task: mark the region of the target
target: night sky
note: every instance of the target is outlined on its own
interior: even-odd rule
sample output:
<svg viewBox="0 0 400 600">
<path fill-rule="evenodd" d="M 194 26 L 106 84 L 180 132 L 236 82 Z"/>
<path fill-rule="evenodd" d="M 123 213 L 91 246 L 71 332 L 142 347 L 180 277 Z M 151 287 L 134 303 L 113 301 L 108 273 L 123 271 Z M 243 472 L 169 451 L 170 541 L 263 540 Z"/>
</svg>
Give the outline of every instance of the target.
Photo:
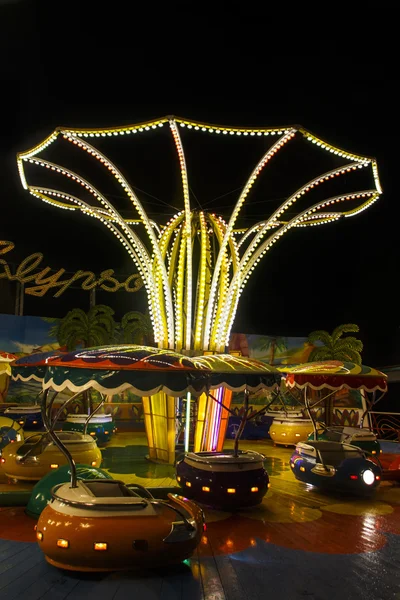
<svg viewBox="0 0 400 600">
<path fill-rule="evenodd" d="M 395 79 L 382 65 L 370 61 L 345 67 L 344 57 L 294 56 L 266 61 L 248 48 L 249 57 L 245 58 L 238 48 L 229 51 L 225 45 L 186 56 L 179 53 L 169 37 L 161 44 L 162 60 L 153 61 L 151 52 L 133 46 L 109 43 L 89 31 L 84 43 L 74 40 L 66 22 L 54 31 L 54 15 L 38 8 L 38 2 L 0 2 L 0 15 L 4 30 L 1 69 L 3 113 L 0 152 L 1 217 L 0 239 L 13 241 L 17 247 L 6 258 L 13 263 L 38 250 L 45 255 L 43 265 L 71 270 L 88 269 L 98 272 L 109 267 L 121 275 L 135 272 L 116 240 L 94 221 L 79 214 L 67 214 L 38 201 L 22 189 L 17 172 L 15 154 L 40 142 L 58 126 L 97 127 L 134 123 L 171 114 L 204 122 L 224 125 L 264 127 L 300 124 L 318 136 L 350 152 L 377 158 L 383 192 L 378 202 L 358 216 L 332 225 L 297 230 L 286 235 L 264 259 L 242 297 L 234 327 L 237 332 L 292 336 L 305 336 L 314 329 L 332 330 L 337 324 L 352 322 L 360 325 L 360 338 L 364 343 L 364 363 L 379 366 L 400 362 L 400 347 L 397 280 L 399 257 L 397 175 L 391 130 L 395 107 Z M 225 140 L 220 147 L 211 135 L 208 139 L 185 131 L 182 135 L 188 162 L 192 206 L 201 206 L 227 216 L 266 141 L 240 145 L 238 140 Z M 179 193 L 179 174 L 172 150 L 172 143 L 165 126 L 162 132 L 125 143 L 114 143 L 103 151 L 121 167 L 150 213 L 163 223 L 183 205 Z M 243 225 L 265 217 L 296 186 L 307 181 L 309 173 L 319 174 L 335 165 L 308 145 L 300 144 L 274 165 L 269 166 L 244 215 Z M 88 293 L 70 289 L 59 299 L 25 297 L 24 314 L 62 316 L 73 307 L 89 308 Z M 145 309 L 145 294 L 98 294 L 97 302 L 112 305 L 119 317 L 128 310 Z M 118 191 L 105 181 L 107 193 L 127 215 L 128 205 L 119 204 Z M 56 153 L 45 156 L 56 162 Z"/>
</svg>

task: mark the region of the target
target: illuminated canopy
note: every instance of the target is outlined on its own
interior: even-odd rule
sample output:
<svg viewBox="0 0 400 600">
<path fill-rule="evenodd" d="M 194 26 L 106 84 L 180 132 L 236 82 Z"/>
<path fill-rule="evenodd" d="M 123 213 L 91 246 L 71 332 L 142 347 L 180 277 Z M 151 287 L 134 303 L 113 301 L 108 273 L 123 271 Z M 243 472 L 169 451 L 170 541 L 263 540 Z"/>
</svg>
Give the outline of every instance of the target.
<svg viewBox="0 0 400 600">
<path fill-rule="evenodd" d="M 150 396 L 162 391 L 171 396 L 180 396 L 190 392 L 196 396 L 212 388 L 223 386 L 235 391 L 247 390 L 252 391 L 275 388 L 280 382 L 282 375 L 274 368 L 255 360 L 227 355 L 198 357 L 190 358 L 172 351 L 148 347 L 128 345 L 88 349 L 72 352 L 49 360 L 43 384 L 44 389 L 53 389 L 57 391 L 69 390 L 75 393 L 91 388 L 108 395 L 116 394 L 131 387 L 134 393 L 140 396 Z"/>
<path fill-rule="evenodd" d="M 363 365 L 358 365 L 354 363 L 332 360 L 330 361 L 312 362 L 298 365 L 291 367 L 280 367 L 279 369 L 282 373 L 286 373 L 286 377 L 285 382 L 288 387 L 303 389 L 308 387 L 316 390 L 320 390 L 326 388 L 333 390 L 338 390 L 342 388 L 359 390 L 361 389 L 370 392 L 378 390 L 383 392 L 387 392 L 387 376 L 383 373 L 370 367 Z"/>
<path fill-rule="evenodd" d="M 127 251 L 142 278 L 147 294 L 155 341 L 160 348 L 173 348 L 184 353 L 223 352 L 228 343 L 240 296 L 255 267 L 280 238 L 293 228 L 321 225 L 357 215 L 376 201 L 382 192 L 376 160 L 342 150 L 317 137 L 300 126 L 257 128 L 225 127 L 195 122 L 170 116 L 139 124 L 101 129 L 77 129 L 60 127 L 36 147 L 18 154 L 17 161 L 22 185 L 35 197 L 61 209 L 80 212 L 98 220 L 110 230 Z M 183 127 L 203 135 L 228 136 L 237 140 L 243 137 L 261 138 L 267 142 L 235 202 L 229 220 L 203 210 L 193 211 L 190 204 L 190 188 L 184 149 L 180 131 Z M 96 141 L 110 137 L 150 135 L 166 125 L 170 128 L 181 174 L 182 208 L 167 224 L 160 224 L 149 218 L 134 188 L 119 169 L 96 146 Z M 295 137 L 301 137 L 343 163 L 293 189 L 276 210 L 252 226 L 242 229 L 237 226 L 241 211 L 259 177 L 278 152 L 282 151 Z M 131 218 L 124 218 L 107 197 L 92 183 L 76 172 L 48 160 L 42 156 L 58 138 L 99 163 L 119 185 L 121 194 L 134 212 Z M 341 178 L 346 181 L 351 173 L 369 169 L 373 186 L 358 191 L 331 195 L 326 186 L 332 179 Z M 53 173 L 60 185 L 56 187 L 38 186 L 28 182 L 27 163 Z M 323 192 L 323 199 L 312 203 L 312 193 L 318 185 Z M 77 194 L 66 192 L 64 183 L 67 179 L 76 186 Z M 303 201 L 306 194 L 311 201 L 305 208 Z"/>
</svg>

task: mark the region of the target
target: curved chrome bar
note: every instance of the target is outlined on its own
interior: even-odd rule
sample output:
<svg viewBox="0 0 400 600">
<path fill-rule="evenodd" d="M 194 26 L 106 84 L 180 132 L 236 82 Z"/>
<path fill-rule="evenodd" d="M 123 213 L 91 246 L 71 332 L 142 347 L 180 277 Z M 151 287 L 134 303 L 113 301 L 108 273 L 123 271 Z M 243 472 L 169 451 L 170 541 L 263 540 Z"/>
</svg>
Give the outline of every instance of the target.
<svg viewBox="0 0 400 600">
<path fill-rule="evenodd" d="M 318 439 L 318 435 L 316 423 L 313 416 L 311 411 L 307 394 L 307 387 L 305 387 L 304 390 L 304 396 L 305 406 L 309 416 L 312 422 L 314 433 L 314 440 L 317 441 Z"/>
<path fill-rule="evenodd" d="M 132 484 L 125 484 L 128 489 L 135 488 L 136 488 L 141 491 L 146 493 L 146 497 L 150 499 L 154 499 L 154 496 L 143 486 L 139 484 L 135 483 L 130 483 Z"/>
<path fill-rule="evenodd" d="M 157 500 L 150 500 L 150 504 L 160 506 L 164 506 L 168 508 L 173 511 L 180 516 L 184 523 L 188 531 L 192 531 L 195 529 L 188 521 L 186 517 L 181 510 L 174 507 L 170 505 L 167 501 Z"/>
<path fill-rule="evenodd" d="M 47 399 L 50 390 L 45 390 L 43 396 L 41 410 L 43 422 L 50 436 L 55 444 L 66 457 L 70 467 L 71 475 L 71 488 L 77 487 L 77 474 L 75 462 L 70 452 L 58 438 L 54 431 L 54 427 L 56 420 L 55 418 L 51 424 L 46 411 Z M 47 409 L 49 412 L 49 416 L 51 413 L 51 409 L 58 392 L 56 392 L 50 401 Z M 60 412 L 61 408 L 56 415 L 56 418 Z M 68 403 L 73 397 L 66 402 Z M 66 403 L 61 407 L 62 409 Z"/>
<path fill-rule="evenodd" d="M 88 417 L 85 422 L 83 432 L 86 436 L 87 431 L 87 427 L 90 420 L 100 409 L 104 404 L 106 399 L 105 396 L 96 408 Z"/>
<path fill-rule="evenodd" d="M 77 392 L 63 403 L 56 414 L 53 420 L 52 424 L 53 430 L 55 426 L 62 413 L 68 404 L 78 397 L 81 393 L 82 392 Z"/>
</svg>

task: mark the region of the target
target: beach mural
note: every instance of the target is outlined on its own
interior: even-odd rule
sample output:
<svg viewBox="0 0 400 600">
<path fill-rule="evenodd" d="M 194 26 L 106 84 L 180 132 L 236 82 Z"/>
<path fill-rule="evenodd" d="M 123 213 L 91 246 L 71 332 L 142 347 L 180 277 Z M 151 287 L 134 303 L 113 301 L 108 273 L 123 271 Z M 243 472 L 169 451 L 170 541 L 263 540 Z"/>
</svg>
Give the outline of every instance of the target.
<svg viewBox="0 0 400 600">
<path fill-rule="evenodd" d="M 291 337 L 233 333 L 230 338 L 229 351 L 254 358 L 275 366 L 293 365 L 307 362 L 314 345 L 309 343 L 307 337 Z M 18 357 L 37 352 L 44 352 L 59 348 L 58 342 L 50 334 L 53 323 L 45 317 L 0 314 L 0 351 L 12 353 Z M 363 403 L 359 392 L 339 392 L 333 416 L 335 424 L 357 425 L 361 416 Z M 113 412 L 114 416 L 125 421 L 133 421 L 138 423 L 142 421 L 142 402 L 127 390 L 117 397 L 108 398 L 105 408 L 105 412 Z M 39 382 L 10 382 L 1 381 L 3 392 L 0 396 L 0 402 L 13 403 L 32 403 L 37 399 L 41 386 Z M 302 397 L 296 398 L 292 394 L 284 394 L 279 402 L 289 408 L 298 407 Z M 251 399 L 254 406 L 265 404 L 265 398 L 256 396 Z M 233 403 L 242 406 L 242 399 L 240 394 L 234 394 Z M 80 410 L 78 405 L 73 408 L 75 412 Z M 318 417 L 322 419 L 324 415 L 319 413 Z M 94 398 L 94 404 L 99 399 Z M 9 376 L 3 375 L 3 379 Z"/>
</svg>

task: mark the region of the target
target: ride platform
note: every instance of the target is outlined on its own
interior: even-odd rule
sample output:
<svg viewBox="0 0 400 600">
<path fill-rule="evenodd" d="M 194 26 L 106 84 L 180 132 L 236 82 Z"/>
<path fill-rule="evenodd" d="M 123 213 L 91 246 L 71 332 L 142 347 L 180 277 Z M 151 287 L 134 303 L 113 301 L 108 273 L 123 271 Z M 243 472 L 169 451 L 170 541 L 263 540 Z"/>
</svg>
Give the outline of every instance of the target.
<svg viewBox="0 0 400 600">
<path fill-rule="evenodd" d="M 0 560 L 0 600 L 24 599 L 121 600 L 129 595 L 143 600 L 241 600 L 290 599 L 329 600 L 340 597 L 346 600 L 383 600 L 400 597 L 398 566 L 400 559 L 400 487 L 396 482 L 383 481 L 371 498 L 323 493 L 295 479 L 288 464 L 293 449 L 274 446 L 266 440 L 261 442 L 243 441 L 240 448 L 255 450 L 267 455 L 266 464 L 272 486 L 260 506 L 232 512 L 205 509 L 207 529 L 194 556 L 177 567 L 172 567 L 119 573 L 87 574 L 62 571 L 47 564 L 35 539 L 34 520 L 24 514 L 24 506 L 6 505 L 7 494 L 29 494 L 32 484 L 0 484 Z M 145 435 L 118 433 L 103 450 L 103 467 L 115 478 L 147 486 L 176 487 L 174 467 L 149 462 L 146 458 L 147 450 Z M 226 447 L 232 448 L 232 441 L 226 440 Z"/>
</svg>

